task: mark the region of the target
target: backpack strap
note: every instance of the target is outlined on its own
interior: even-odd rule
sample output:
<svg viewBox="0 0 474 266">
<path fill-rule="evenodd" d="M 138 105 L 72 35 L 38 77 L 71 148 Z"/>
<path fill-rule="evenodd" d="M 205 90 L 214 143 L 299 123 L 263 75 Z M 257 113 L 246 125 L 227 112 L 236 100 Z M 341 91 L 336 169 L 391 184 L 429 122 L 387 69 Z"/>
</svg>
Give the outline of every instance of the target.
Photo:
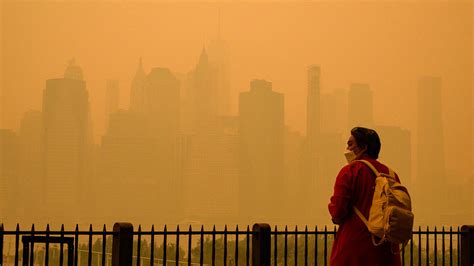
<svg viewBox="0 0 474 266">
<path fill-rule="evenodd" d="M 369 229 L 369 225 L 368 221 L 365 217 L 360 211 L 357 207 L 353 206 L 353 208 L 355 212 L 364 223 L 366 225 L 367 229 Z M 385 234 L 379 242 L 377 242 L 374 235 L 369 231 L 369 232 L 371 235 L 372 242 L 374 245 L 375 246 L 379 246 L 385 242 Z"/>
<path fill-rule="evenodd" d="M 393 178 L 395 178 L 395 173 L 391 168 L 387 167 L 389 171 L 389 175 Z"/>
<path fill-rule="evenodd" d="M 353 206 L 353 208 L 355 212 L 364 223 L 368 228 L 368 221 L 365 217 L 356 206 Z"/>
<path fill-rule="evenodd" d="M 369 161 L 365 160 L 355 160 L 361 162 L 367 165 L 374 173 L 377 177 L 380 173 L 378 171 Z M 388 174 L 391 178 L 395 179 L 395 173 L 391 168 L 387 166 L 388 170 L 389 170 L 389 174 Z M 386 176 L 386 174 L 382 173 L 382 174 Z"/>
<path fill-rule="evenodd" d="M 369 227 L 368 222 L 368 221 L 356 206 L 353 206 L 353 208 L 356 214 L 357 214 L 367 227 Z M 375 174 L 377 177 L 379 174 L 379 172 L 377 170 L 369 161 L 365 160 L 355 160 L 361 162 L 367 165 Z"/>
<path fill-rule="evenodd" d="M 355 212 L 364 223 L 369 230 L 369 225 L 368 221 L 356 206 L 353 206 L 353 208 Z M 373 172 L 376 176 L 379 176 L 380 173 L 378 171 L 369 161 L 365 160 L 357 160 L 367 165 Z M 383 243 L 385 242 L 385 234 L 379 242 L 376 241 L 375 236 L 371 233 L 372 242 L 374 245 L 375 246 L 379 246 Z M 389 167 L 390 174 L 392 177 L 393 172 Z"/>
<path fill-rule="evenodd" d="M 368 161 L 366 160 L 356 160 L 365 164 L 373 171 L 376 176 L 380 175 L 379 174 L 378 170 Z"/>
</svg>

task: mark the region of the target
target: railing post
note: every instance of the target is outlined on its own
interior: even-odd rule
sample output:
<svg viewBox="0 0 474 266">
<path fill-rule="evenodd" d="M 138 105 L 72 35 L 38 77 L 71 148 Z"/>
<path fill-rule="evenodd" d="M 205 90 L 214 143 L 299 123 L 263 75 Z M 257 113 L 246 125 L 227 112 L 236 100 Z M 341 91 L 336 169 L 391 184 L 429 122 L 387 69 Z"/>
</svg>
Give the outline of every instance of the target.
<svg viewBox="0 0 474 266">
<path fill-rule="evenodd" d="M 28 266 L 29 256 L 29 246 L 30 246 L 28 242 L 23 240 L 25 239 L 23 238 L 22 237 L 23 245 L 23 260 L 22 265 L 24 266 Z"/>
<path fill-rule="evenodd" d="M 474 265 L 474 225 L 463 225 L 461 228 L 461 265 L 464 266 L 470 266 Z"/>
<path fill-rule="evenodd" d="M 112 266 L 132 266 L 133 242 L 133 225 L 130 223 L 115 223 L 113 227 L 113 232 L 114 232 L 113 236 L 112 259 Z"/>
<path fill-rule="evenodd" d="M 271 248 L 271 230 L 270 225 L 262 223 L 260 224 L 254 224 L 252 230 L 253 231 L 252 238 L 252 265 L 257 266 L 270 266 Z"/>
</svg>

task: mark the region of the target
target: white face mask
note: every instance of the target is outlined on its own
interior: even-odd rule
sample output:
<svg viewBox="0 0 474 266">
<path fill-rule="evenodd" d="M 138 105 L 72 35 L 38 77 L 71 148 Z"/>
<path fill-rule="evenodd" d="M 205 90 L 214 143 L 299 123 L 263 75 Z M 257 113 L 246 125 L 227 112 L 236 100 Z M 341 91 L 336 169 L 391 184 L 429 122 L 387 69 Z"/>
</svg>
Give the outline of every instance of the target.
<svg viewBox="0 0 474 266">
<path fill-rule="evenodd" d="M 344 155 L 348 163 L 350 163 L 356 159 L 357 157 L 357 156 L 354 152 L 350 150 L 346 150 L 344 153 Z"/>
</svg>

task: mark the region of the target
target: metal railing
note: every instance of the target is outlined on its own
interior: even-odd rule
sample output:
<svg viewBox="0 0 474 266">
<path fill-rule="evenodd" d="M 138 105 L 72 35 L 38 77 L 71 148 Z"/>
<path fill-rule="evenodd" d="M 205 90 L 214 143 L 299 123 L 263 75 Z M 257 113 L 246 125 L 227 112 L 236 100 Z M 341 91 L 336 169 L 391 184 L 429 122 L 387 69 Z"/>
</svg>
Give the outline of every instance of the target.
<svg viewBox="0 0 474 266">
<path fill-rule="evenodd" d="M 64 259 L 64 247 L 65 241 L 59 242 L 59 248 L 52 248 L 53 241 L 47 241 L 48 240 L 58 236 L 61 238 L 74 237 L 73 250 L 73 265 L 83 265 L 78 263 L 80 254 L 79 250 L 80 246 L 87 246 L 87 265 L 92 265 L 92 257 L 93 237 L 102 236 L 103 242 L 102 257 L 105 257 L 105 239 L 109 236 L 114 236 L 114 231 L 107 231 L 105 225 L 104 226 L 102 231 L 93 231 L 92 225 L 89 226 L 89 230 L 79 230 L 79 226 L 77 224 L 74 231 L 64 231 L 64 224 L 59 231 L 51 231 L 48 224 L 45 231 L 37 231 L 33 224 L 30 230 L 21 230 L 19 225 L 17 224 L 15 231 L 5 231 L 3 225 L 0 225 L 0 251 L 2 255 L 0 258 L 0 265 L 13 265 L 17 266 L 21 261 L 21 265 L 33 265 L 35 259 L 35 255 L 42 254 L 34 249 L 36 243 L 41 242 L 45 244 L 43 257 L 45 266 L 49 264 L 51 250 L 56 251 L 60 254 L 58 258 L 60 265 L 63 265 Z M 44 242 L 36 238 L 31 239 L 28 248 L 29 255 L 25 257 L 24 250 L 20 248 L 20 237 L 46 237 L 47 240 Z M 5 238 L 10 236 L 14 238 L 14 254 L 7 254 L 10 252 L 4 250 L 5 244 Z M 86 241 L 87 244 L 78 242 L 81 237 L 86 237 L 88 241 Z M 28 258 L 28 263 L 25 262 L 25 258 Z M 105 265 L 104 259 L 103 261 L 102 265 Z M 5 256 L 6 255 L 7 261 L 5 261 Z M 84 252 L 81 253 L 85 256 Z M 7 259 L 13 259 L 11 261 Z"/>
<path fill-rule="evenodd" d="M 0 265 L 53 265 L 66 263 L 72 265 L 232 265 L 327 265 L 337 227 L 317 229 L 319 227 L 289 230 L 287 226 L 283 229 L 275 226 L 272 231 L 267 224 L 255 224 L 251 230 L 248 225 L 243 231 L 237 226 L 231 231 L 227 226 L 217 231 L 215 226 L 210 230 L 205 230 L 202 225 L 199 230 L 194 230 L 191 226 L 182 231 L 178 225 L 175 230 L 169 230 L 166 225 L 162 230 L 155 231 L 154 225 L 150 230 L 142 230 L 141 226 L 134 232 L 132 224 L 114 224 L 114 231 L 107 231 L 105 224 L 101 230 L 94 231 L 91 224 L 88 230 L 81 231 L 77 225 L 73 231 L 65 231 L 63 225 L 59 231 L 52 231 L 48 225 L 44 231 L 37 231 L 33 225 L 30 230 L 20 230 L 19 224 L 14 231 L 5 231 L 2 224 L 0 228 Z M 413 238 L 401 251 L 402 265 L 474 265 L 474 226 L 464 226 L 454 228 L 436 227 L 431 231 L 428 226 L 424 231 L 420 226 L 413 233 Z M 13 241 L 15 251 L 10 255 L 10 249 L 5 251 L 5 244 Z M 68 254 L 64 248 L 65 244 L 69 245 L 69 256 L 64 257 L 63 253 Z M 23 248 L 20 248 L 20 241 L 23 241 Z"/>
</svg>

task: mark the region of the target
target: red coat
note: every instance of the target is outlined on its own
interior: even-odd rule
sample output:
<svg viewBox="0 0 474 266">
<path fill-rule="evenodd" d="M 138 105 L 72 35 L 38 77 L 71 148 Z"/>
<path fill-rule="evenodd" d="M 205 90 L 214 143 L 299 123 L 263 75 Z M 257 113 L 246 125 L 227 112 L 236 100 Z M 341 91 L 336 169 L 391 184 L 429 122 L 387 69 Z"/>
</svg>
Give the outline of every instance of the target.
<svg viewBox="0 0 474 266">
<path fill-rule="evenodd" d="M 396 255 L 392 253 L 390 243 L 385 243 L 380 246 L 374 246 L 371 239 L 371 235 L 365 225 L 353 210 L 354 204 L 367 219 L 371 207 L 375 184 L 375 175 L 370 168 L 361 162 L 354 162 L 342 168 L 336 179 L 333 196 L 331 198 L 328 207 L 334 223 L 339 225 L 335 238 L 330 259 L 330 265 L 334 266 L 341 265 L 357 265 L 372 266 L 381 265 L 385 266 L 401 264 L 400 255 Z M 379 172 L 388 173 L 388 167 L 377 161 L 366 156 L 360 159 L 369 160 Z M 398 176 L 395 177 L 399 181 Z"/>
</svg>

